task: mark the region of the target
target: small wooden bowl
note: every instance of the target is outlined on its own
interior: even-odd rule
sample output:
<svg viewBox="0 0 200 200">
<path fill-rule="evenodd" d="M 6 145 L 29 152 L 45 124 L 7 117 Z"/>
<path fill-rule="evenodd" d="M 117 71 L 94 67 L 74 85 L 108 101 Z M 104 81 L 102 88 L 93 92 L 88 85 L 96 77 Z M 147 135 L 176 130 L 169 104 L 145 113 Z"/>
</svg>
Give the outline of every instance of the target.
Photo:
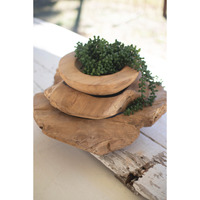
<svg viewBox="0 0 200 200">
<path fill-rule="evenodd" d="M 129 85 L 135 81 L 139 74 L 137 71 L 127 66 L 126 66 L 120 71 L 110 75 L 97 76 L 93 76 L 82 73 L 80 70 L 81 63 L 77 60 L 75 56 L 75 52 L 72 52 L 62 57 L 59 63 L 59 72 L 62 79 L 71 87 L 77 90 L 88 94 L 97 95 L 107 95 L 114 94 L 124 89 L 129 86 Z"/>
</svg>

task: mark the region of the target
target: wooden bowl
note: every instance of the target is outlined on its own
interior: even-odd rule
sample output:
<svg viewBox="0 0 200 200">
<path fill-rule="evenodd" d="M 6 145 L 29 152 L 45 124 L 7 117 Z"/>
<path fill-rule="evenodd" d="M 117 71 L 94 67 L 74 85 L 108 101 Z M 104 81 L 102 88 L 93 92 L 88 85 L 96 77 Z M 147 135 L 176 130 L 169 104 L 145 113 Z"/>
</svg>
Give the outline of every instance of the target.
<svg viewBox="0 0 200 200">
<path fill-rule="evenodd" d="M 52 106 L 67 114 L 74 116 L 85 118 L 94 119 L 102 119 L 110 117 L 124 111 L 129 103 L 141 95 L 138 91 L 137 93 L 138 87 L 138 80 L 133 83 L 121 93 L 121 92 L 115 95 L 111 95 L 104 97 L 98 97 L 91 95 L 83 93 L 72 88 L 67 85 L 62 81 L 50 87 L 45 90 L 44 94 L 49 101 Z"/>
<path fill-rule="evenodd" d="M 81 72 L 80 69 L 81 64 L 75 57 L 75 52 L 72 52 L 62 57 L 59 63 L 59 71 L 60 75 L 65 82 L 71 87 L 77 90 L 88 94 L 97 95 L 107 95 L 114 94 L 124 89 L 129 86 L 129 85 L 135 81 L 139 74 L 137 71 L 127 66 L 126 66 L 120 71 L 110 75 L 94 76 L 88 75 Z"/>
<path fill-rule="evenodd" d="M 53 138 L 89 152 L 99 155 L 103 155 L 131 144 L 138 137 L 140 132 L 140 128 L 153 125 L 166 111 L 166 91 L 160 86 L 157 87 L 158 90 L 156 99 L 152 106 L 145 107 L 144 109 L 137 112 L 134 115 L 126 116 L 122 114 L 106 119 L 100 119 L 96 120 L 90 119 L 86 119 L 69 115 L 64 113 L 53 107 L 43 93 L 39 93 L 34 96 L 34 118 L 39 127 L 41 128 L 43 133 Z"/>
</svg>

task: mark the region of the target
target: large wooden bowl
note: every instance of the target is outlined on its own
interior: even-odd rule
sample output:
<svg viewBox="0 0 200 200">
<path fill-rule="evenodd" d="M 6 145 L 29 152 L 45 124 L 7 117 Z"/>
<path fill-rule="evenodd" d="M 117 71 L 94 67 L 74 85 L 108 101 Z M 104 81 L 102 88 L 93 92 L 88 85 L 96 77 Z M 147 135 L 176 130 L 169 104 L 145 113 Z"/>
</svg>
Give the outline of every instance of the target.
<svg viewBox="0 0 200 200">
<path fill-rule="evenodd" d="M 45 134 L 60 141 L 67 143 L 76 147 L 95 154 L 99 155 L 103 155 L 115 150 L 120 149 L 126 146 L 131 144 L 139 135 L 141 127 L 153 125 L 166 111 L 166 92 L 161 86 L 157 86 L 158 91 L 157 96 L 152 106 L 145 107 L 144 109 L 137 112 L 134 115 L 126 116 L 122 114 L 109 118 L 105 119 L 86 119 L 69 115 L 64 113 L 53 107 L 43 93 L 39 93 L 35 95 L 34 100 L 34 118 L 36 122 Z"/>
<path fill-rule="evenodd" d="M 120 71 L 116 73 L 109 75 L 97 76 L 93 76 L 82 73 L 80 70 L 81 63 L 75 58 L 75 53 L 73 52 L 62 57 L 59 63 L 59 71 L 60 75 L 65 82 L 71 87 L 77 90 L 88 94 L 97 95 L 107 95 L 114 94 L 124 89 L 129 86 L 129 85 L 135 81 L 139 74 L 137 71 L 127 66 L 126 66 Z"/>
</svg>

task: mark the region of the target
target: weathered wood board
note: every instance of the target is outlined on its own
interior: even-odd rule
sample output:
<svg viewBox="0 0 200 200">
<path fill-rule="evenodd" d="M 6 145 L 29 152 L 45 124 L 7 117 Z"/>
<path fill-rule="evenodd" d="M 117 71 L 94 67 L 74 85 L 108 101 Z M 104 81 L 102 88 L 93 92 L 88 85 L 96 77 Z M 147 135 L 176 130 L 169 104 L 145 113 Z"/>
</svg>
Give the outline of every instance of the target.
<svg viewBox="0 0 200 200">
<path fill-rule="evenodd" d="M 131 190 L 132 188 L 144 197 L 148 199 L 154 199 L 165 200 L 167 199 L 166 194 L 166 168 L 165 164 L 163 164 L 157 163 L 157 164 L 152 166 L 152 168 L 149 168 L 149 170 L 143 174 L 142 178 L 141 178 L 136 181 L 134 181 L 132 187 L 131 185 Z"/>
<path fill-rule="evenodd" d="M 130 189 L 134 192 L 140 194 L 148 199 L 156 200 L 154 199 L 165 200 L 166 198 L 166 149 L 161 146 L 153 141 L 142 134 L 141 133 L 136 141 L 127 147 L 123 148 L 123 149 L 112 152 L 106 155 L 101 156 L 93 155 L 107 166 L 111 170 L 114 172 L 116 177 Z"/>
<path fill-rule="evenodd" d="M 134 143 L 127 147 L 109 154 L 105 157 L 93 155 L 98 159 L 116 175 L 129 189 L 141 195 L 146 199 L 166 199 L 166 134 L 166 113 L 151 127 L 142 128 L 139 137 Z M 85 42 L 87 39 L 70 32 L 61 30 L 58 26 L 47 23 L 44 23 L 40 20 L 35 20 L 36 23 L 41 25 L 36 34 L 37 39 L 34 43 L 34 92 L 36 93 L 42 91 L 51 86 L 54 78 L 54 74 L 58 66 L 59 59 L 64 55 L 74 50 L 74 43 L 80 41 Z M 60 41 L 63 38 L 70 38 L 68 45 L 63 46 L 57 41 L 52 43 L 46 42 L 45 44 L 45 36 L 50 32 L 57 33 L 58 31 Z M 147 167 L 147 171 L 142 174 L 142 177 L 138 178 L 130 175 L 128 179 L 128 174 L 138 174 L 138 169 Z M 47 75 L 45 79 L 37 68 L 48 68 L 51 66 L 52 71 L 45 70 L 45 74 Z M 152 160 L 153 166 L 149 168 L 144 164 L 151 163 Z M 123 176 L 120 176 L 123 169 L 125 173 Z M 132 170 L 124 170 L 129 167 Z M 124 167 L 120 164 L 125 163 Z M 142 161 L 142 156 L 145 161 Z M 139 172 L 143 173 L 142 169 Z M 41 77 L 43 81 L 40 81 Z"/>
</svg>

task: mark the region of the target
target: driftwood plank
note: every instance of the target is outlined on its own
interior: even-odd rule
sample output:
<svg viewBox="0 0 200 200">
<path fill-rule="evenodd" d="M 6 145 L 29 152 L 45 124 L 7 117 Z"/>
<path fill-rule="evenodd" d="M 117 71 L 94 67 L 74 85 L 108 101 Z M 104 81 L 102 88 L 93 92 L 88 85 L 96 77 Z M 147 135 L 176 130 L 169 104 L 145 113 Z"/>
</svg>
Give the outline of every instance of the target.
<svg viewBox="0 0 200 200">
<path fill-rule="evenodd" d="M 150 162 L 155 156 L 167 151 L 165 149 L 151 140 L 145 136 L 141 134 L 140 134 L 138 138 L 135 142 L 128 146 L 120 150 L 115 151 L 105 155 L 100 156 L 92 154 L 102 162 L 114 172 L 120 176 L 124 176 L 123 175 L 135 170 Z"/>
<path fill-rule="evenodd" d="M 93 155 L 112 171 L 113 171 L 116 177 L 131 190 L 135 193 L 138 193 L 148 199 L 166 199 L 166 150 L 158 144 L 157 144 L 150 139 L 145 136 L 141 134 L 136 141 L 127 147 L 123 149 L 101 156 Z"/>
<path fill-rule="evenodd" d="M 144 173 L 143 177 L 138 179 L 138 180 L 133 183 L 133 186 L 137 192 L 141 194 L 144 197 L 148 199 L 157 200 L 157 199 L 162 200 L 166 200 L 166 168 L 164 165 L 160 164 L 156 164 L 146 172 Z"/>
</svg>

